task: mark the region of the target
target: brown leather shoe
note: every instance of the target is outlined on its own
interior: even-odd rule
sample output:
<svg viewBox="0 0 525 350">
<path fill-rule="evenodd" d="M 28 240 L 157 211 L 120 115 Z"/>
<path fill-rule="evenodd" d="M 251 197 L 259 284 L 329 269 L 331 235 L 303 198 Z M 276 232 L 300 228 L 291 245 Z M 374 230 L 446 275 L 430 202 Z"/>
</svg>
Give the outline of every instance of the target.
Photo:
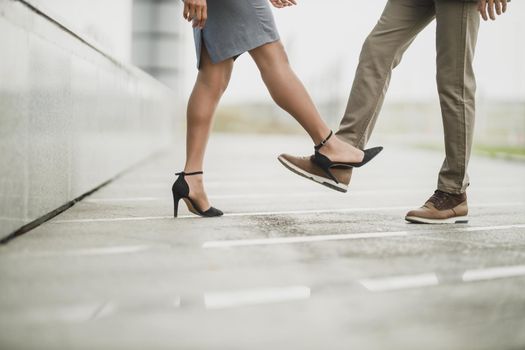
<svg viewBox="0 0 525 350">
<path fill-rule="evenodd" d="M 298 157 L 286 154 L 281 154 L 278 159 L 286 168 L 299 175 L 330 188 L 340 192 L 347 192 L 349 183 L 352 175 L 352 169 L 350 168 L 342 169 L 332 168 L 331 171 L 337 181 L 335 181 L 327 176 L 328 175 L 311 160 L 312 156 Z"/>
<path fill-rule="evenodd" d="M 435 224 L 452 223 L 468 223 L 468 210 L 466 193 L 460 194 L 452 194 L 437 190 L 421 208 L 413 210 L 407 213 L 405 219 L 410 222 L 417 223 Z"/>
</svg>

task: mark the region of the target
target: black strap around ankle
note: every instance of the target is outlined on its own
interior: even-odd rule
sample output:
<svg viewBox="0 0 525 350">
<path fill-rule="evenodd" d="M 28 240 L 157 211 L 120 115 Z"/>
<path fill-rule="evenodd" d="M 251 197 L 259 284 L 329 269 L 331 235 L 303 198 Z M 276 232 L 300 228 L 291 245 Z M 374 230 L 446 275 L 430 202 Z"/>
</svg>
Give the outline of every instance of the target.
<svg viewBox="0 0 525 350">
<path fill-rule="evenodd" d="M 314 149 L 317 150 L 321 149 L 328 141 L 332 136 L 333 135 L 333 131 L 331 130 L 328 136 L 317 145 L 314 146 Z"/>
<path fill-rule="evenodd" d="M 189 173 L 181 172 L 174 174 L 178 176 L 180 175 L 184 177 L 185 176 L 199 175 L 203 174 L 203 171 L 196 171 L 198 172 L 193 172 Z"/>
</svg>

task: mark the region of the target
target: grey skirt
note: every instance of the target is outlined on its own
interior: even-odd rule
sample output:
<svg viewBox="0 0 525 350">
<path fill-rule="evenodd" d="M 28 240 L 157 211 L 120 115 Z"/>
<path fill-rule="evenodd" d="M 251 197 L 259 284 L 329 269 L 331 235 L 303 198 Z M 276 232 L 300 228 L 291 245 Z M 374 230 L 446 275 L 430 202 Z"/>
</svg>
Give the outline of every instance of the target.
<svg viewBox="0 0 525 350">
<path fill-rule="evenodd" d="M 200 68 L 201 50 L 204 44 L 214 64 L 231 58 L 236 58 L 243 53 L 268 43 L 279 40 L 279 36 L 268 0 L 209 0 L 208 5 L 208 18 L 204 29 L 194 29 L 194 35 L 197 59 L 197 67 Z"/>
</svg>

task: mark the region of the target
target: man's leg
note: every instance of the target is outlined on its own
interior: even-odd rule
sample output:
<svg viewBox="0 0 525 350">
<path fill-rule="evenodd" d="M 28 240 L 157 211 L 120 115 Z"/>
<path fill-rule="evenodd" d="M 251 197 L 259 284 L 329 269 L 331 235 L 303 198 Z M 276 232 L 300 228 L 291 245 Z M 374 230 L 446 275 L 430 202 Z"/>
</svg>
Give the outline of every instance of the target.
<svg viewBox="0 0 525 350">
<path fill-rule="evenodd" d="M 410 211 L 406 216 L 406 220 L 418 223 L 468 223 L 468 210 L 467 199 L 465 191 L 469 184 L 467 169 L 471 149 L 473 133 L 475 112 L 475 94 L 476 84 L 472 65 L 477 38 L 479 23 L 478 5 L 474 2 L 463 2 L 451 0 L 435 0 L 436 11 L 437 80 L 443 121 L 446 157 L 441 169 L 438 182 L 438 189 L 421 208 Z"/>
<path fill-rule="evenodd" d="M 364 148 L 369 138 L 382 106 L 386 92 L 388 88 L 392 71 L 400 62 L 403 54 L 413 41 L 419 32 L 427 26 L 433 19 L 435 15 L 434 0 L 389 0 L 379 21 L 366 40 L 362 48 L 359 63 L 346 110 L 337 135 L 358 148 Z"/>
<path fill-rule="evenodd" d="M 465 192 L 469 184 L 467 169 L 471 151 L 475 117 L 475 97 L 476 83 L 473 68 L 473 62 L 480 20 L 476 3 L 450 0 L 436 0 L 436 14 L 437 80 L 443 121 L 446 157 L 439 175 L 438 190 L 453 194 L 460 194 Z"/>
<path fill-rule="evenodd" d="M 359 64 L 345 114 L 342 120 L 337 136 L 356 147 L 363 148 L 369 137 L 381 108 L 393 68 L 398 65 L 403 54 L 419 32 L 431 22 L 436 14 L 433 0 L 389 0 L 379 21 L 363 45 Z M 311 180 L 341 192 L 346 192 L 351 178 L 352 169 L 333 169 L 332 173 L 338 181 L 331 179 L 316 165 L 312 162 L 310 157 L 297 157 L 292 155 L 282 154 L 279 159 L 283 165 L 292 171 Z"/>
</svg>

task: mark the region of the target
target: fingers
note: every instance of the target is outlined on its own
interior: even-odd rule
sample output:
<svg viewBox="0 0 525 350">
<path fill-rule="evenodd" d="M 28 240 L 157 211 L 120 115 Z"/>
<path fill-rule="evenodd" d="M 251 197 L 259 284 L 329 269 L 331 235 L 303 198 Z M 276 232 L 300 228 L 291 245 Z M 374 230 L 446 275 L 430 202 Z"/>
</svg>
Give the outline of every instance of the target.
<svg viewBox="0 0 525 350">
<path fill-rule="evenodd" d="M 196 5 L 190 0 L 186 0 L 184 4 L 183 17 L 189 22 L 193 21 L 196 16 L 195 17 L 196 9 Z"/>
<path fill-rule="evenodd" d="M 501 15 L 502 13 L 502 5 L 500 0 L 495 0 L 495 8 L 497 15 Z"/>
<path fill-rule="evenodd" d="M 192 22 L 192 26 L 195 28 L 197 27 L 203 29 L 205 25 L 207 18 L 207 5 L 206 0 L 185 0 L 184 3 L 183 16 L 188 22 Z"/>
<path fill-rule="evenodd" d="M 204 24 L 206 20 L 207 17 L 205 8 L 203 8 L 199 7 L 195 9 L 195 15 L 193 19 L 193 28 L 198 28 L 202 29 L 204 28 Z"/>
<path fill-rule="evenodd" d="M 478 5 L 478 10 L 482 18 L 486 21 L 490 18 L 492 20 L 496 20 L 497 16 L 501 15 L 507 11 L 508 0 L 479 0 Z"/>
<path fill-rule="evenodd" d="M 488 20 L 487 7 L 487 1 L 485 0 L 480 0 L 478 3 L 478 10 L 484 21 L 486 21 Z"/>
<path fill-rule="evenodd" d="M 278 8 L 282 8 L 290 6 L 297 5 L 297 1 L 295 0 L 270 0 L 270 1 L 274 7 Z"/>
<path fill-rule="evenodd" d="M 198 26 L 201 29 L 203 29 L 205 25 L 207 18 L 207 7 L 202 7 L 199 15 Z"/>
<path fill-rule="evenodd" d="M 188 2 L 185 1 L 184 3 L 183 16 L 184 19 L 189 20 L 190 7 Z"/>
<path fill-rule="evenodd" d="M 271 4 L 275 7 L 277 8 L 281 8 L 283 7 L 280 0 L 270 0 Z"/>
<path fill-rule="evenodd" d="M 488 6 L 487 4 L 490 19 L 493 20 L 497 19 L 496 18 L 494 6 L 494 0 L 488 0 Z"/>
<path fill-rule="evenodd" d="M 195 7 L 195 11 L 193 19 L 193 28 L 200 27 L 201 17 L 202 19 L 202 13 L 201 8 L 197 7 Z"/>
<path fill-rule="evenodd" d="M 501 0 L 500 3 L 501 1 L 502 9 L 502 13 L 505 13 L 507 9 L 507 2 L 509 1 L 505 0 Z"/>
</svg>

